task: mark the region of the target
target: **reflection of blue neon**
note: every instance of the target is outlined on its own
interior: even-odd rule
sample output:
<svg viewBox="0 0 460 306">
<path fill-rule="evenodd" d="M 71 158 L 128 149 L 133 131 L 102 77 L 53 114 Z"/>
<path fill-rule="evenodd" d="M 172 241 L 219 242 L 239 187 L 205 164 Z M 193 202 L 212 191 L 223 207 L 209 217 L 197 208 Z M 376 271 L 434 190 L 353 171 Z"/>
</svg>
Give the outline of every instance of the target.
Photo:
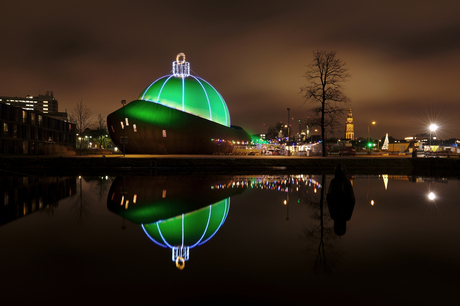
<svg viewBox="0 0 460 306">
<path fill-rule="evenodd" d="M 221 221 L 219 225 L 216 229 L 207 239 L 203 241 L 203 239 L 206 234 L 208 230 L 211 219 L 212 209 L 213 204 L 209 206 L 209 210 L 207 223 L 202 235 L 198 241 L 194 244 L 189 247 L 190 249 L 203 244 L 210 240 L 217 232 L 219 230 L 226 220 L 230 206 L 230 198 L 224 200 L 225 206 L 224 210 L 225 212 Z M 160 228 L 160 224 L 167 220 L 162 220 L 149 225 L 156 225 L 159 234 L 163 242 L 163 243 L 159 242 L 152 238 L 145 228 L 144 224 L 141 224 L 142 229 L 149 239 L 158 245 L 164 248 L 169 248 L 174 249 L 175 247 L 168 243 L 162 232 Z M 182 247 L 184 247 L 185 231 L 184 221 L 186 215 L 182 213 L 182 221 L 181 219 L 182 225 Z"/>
</svg>

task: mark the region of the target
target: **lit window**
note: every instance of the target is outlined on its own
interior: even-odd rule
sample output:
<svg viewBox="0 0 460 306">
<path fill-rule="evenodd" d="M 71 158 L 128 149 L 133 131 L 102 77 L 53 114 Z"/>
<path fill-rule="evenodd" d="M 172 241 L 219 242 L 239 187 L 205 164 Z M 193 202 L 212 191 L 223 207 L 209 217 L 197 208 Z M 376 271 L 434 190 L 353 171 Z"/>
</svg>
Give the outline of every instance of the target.
<svg viewBox="0 0 460 306">
<path fill-rule="evenodd" d="M 134 132 L 137 132 L 137 128 L 136 124 L 133 124 L 133 128 Z"/>
<path fill-rule="evenodd" d="M 167 137 L 166 130 L 162 130 L 162 133 L 163 137 Z"/>
<path fill-rule="evenodd" d="M 128 118 L 125 118 L 126 126 L 129 126 Z"/>
</svg>

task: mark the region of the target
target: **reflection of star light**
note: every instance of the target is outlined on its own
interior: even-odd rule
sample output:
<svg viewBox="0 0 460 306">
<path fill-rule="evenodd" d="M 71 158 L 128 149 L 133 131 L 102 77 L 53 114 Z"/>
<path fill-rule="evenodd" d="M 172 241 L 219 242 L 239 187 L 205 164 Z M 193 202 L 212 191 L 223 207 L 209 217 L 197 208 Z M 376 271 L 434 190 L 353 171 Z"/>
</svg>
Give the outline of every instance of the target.
<svg viewBox="0 0 460 306">
<path fill-rule="evenodd" d="M 436 197 L 434 193 L 432 192 L 431 191 L 428 195 L 428 197 L 430 200 L 434 200 Z"/>
</svg>

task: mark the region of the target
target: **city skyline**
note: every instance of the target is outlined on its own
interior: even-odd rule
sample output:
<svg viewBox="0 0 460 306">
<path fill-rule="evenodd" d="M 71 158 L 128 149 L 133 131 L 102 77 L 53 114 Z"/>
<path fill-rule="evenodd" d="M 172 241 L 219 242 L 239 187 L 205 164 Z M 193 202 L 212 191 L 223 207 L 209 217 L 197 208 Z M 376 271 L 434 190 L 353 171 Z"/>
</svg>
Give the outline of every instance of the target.
<svg viewBox="0 0 460 306">
<path fill-rule="evenodd" d="M 4 31 L 4 48 L 0 59 L 2 84 L 0 95 L 23 97 L 53 91 L 59 103 L 59 110 L 71 112 L 79 100 L 91 108 L 94 118 L 98 114 L 107 115 L 121 107 L 121 100 L 134 101 L 150 83 L 170 72 L 172 62 L 178 53 L 184 52 L 191 65 L 192 72 L 208 81 L 222 94 L 228 106 L 233 124 L 241 126 L 251 133 L 262 133 L 279 121 L 287 122 L 288 116 L 286 109 L 290 108 L 292 131 L 297 132 L 297 120 L 313 115 L 309 110 L 316 104 L 304 103 L 300 89 L 307 81 L 303 76 L 315 50 L 337 51 L 337 57 L 346 62 L 352 76 L 345 86 L 345 92 L 353 102 L 344 106 L 353 110 L 355 137 L 366 137 L 372 120 L 377 124 L 369 129 L 372 138 L 383 138 L 386 133 L 398 139 L 427 131 L 432 121 L 439 125 L 438 137 L 444 139 L 460 136 L 460 127 L 455 123 L 460 111 L 460 93 L 454 91 L 460 67 L 458 35 L 460 31 L 460 22 L 456 16 L 460 3 L 453 1 L 407 1 L 403 3 L 392 1 L 355 1 L 351 3 L 336 1 L 289 1 L 285 3 L 260 1 L 221 3 L 210 1 L 177 1 L 173 3 L 153 3 L 149 1 L 100 1 L 96 3 L 85 1 L 60 2 L 49 0 L 44 2 L 20 1 L 4 5 L 5 17 L 0 22 Z"/>
</svg>

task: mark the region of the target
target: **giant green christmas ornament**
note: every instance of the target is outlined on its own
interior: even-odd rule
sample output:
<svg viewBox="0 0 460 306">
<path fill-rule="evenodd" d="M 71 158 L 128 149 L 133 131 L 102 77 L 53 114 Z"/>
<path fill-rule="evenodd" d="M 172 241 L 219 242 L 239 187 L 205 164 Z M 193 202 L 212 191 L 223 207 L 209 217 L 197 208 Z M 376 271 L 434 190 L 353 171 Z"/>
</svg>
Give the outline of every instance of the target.
<svg viewBox="0 0 460 306">
<path fill-rule="evenodd" d="M 181 53 L 177 55 L 176 60 L 173 64 L 173 74 L 164 76 L 158 79 L 148 86 L 141 94 L 138 99 L 157 103 L 192 114 L 229 127 L 230 125 L 230 115 L 226 104 L 223 98 L 217 90 L 203 79 L 199 77 L 191 75 L 189 63 L 185 61 L 185 55 Z M 180 57 L 184 57 L 182 61 L 179 61 Z"/>
</svg>

